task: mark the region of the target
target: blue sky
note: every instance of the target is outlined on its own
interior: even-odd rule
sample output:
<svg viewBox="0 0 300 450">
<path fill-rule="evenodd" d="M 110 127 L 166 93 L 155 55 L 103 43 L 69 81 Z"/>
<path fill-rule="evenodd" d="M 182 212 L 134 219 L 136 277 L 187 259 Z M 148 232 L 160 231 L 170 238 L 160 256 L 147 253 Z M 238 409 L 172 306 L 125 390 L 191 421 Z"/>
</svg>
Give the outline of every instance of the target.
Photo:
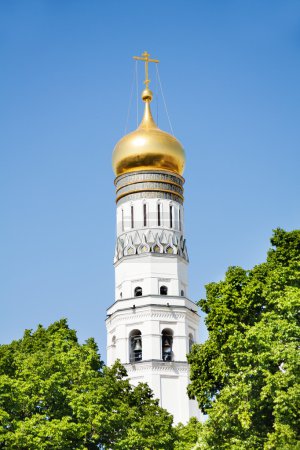
<svg viewBox="0 0 300 450">
<path fill-rule="evenodd" d="M 4 1 L 0 3 L 0 49 L 1 59 L 0 82 L 0 186 L 1 218 L 0 343 L 6 343 L 21 336 L 25 328 L 35 328 L 39 322 L 45 325 L 66 316 L 71 327 L 77 329 L 80 341 L 94 335 L 104 358 L 106 333 L 104 322 L 106 308 L 113 302 L 114 292 L 113 258 L 115 234 L 114 176 L 111 169 L 111 156 L 114 145 L 124 132 L 134 65 L 131 57 L 147 50 L 160 61 L 160 73 L 168 108 L 175 134 L 185 146 L 187 157 L 185 196 L 185 225 L 190 258 L 190 297 L 195 301 L 205 295 L 204 285 L 222 278 L 228 266 L 238 264 L 248 269 L 264 260 L 272 230 L 279 226 L 288 230 L 299 228 L 300 54 L 300 3 L 296 1 L 155 1 L 149 3 L 133 1 Z M 165 113 L 159 97 L 159 126 L 169 131 Z M 129 129 L 136 127 L 134 106 L 129 121 Z M 205 329 L 201 327 L 200 338 L 205 339 Z M 144 75 L 140 65 L 139 78 Z"/>
</svg>

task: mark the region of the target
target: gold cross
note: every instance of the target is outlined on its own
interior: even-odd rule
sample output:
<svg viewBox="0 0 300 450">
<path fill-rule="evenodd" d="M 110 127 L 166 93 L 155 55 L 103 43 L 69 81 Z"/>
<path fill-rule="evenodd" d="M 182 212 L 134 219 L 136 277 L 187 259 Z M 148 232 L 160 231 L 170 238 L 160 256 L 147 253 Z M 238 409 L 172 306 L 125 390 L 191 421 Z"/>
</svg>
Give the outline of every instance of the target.
<svg viewBox="0 0 300 450">
<path fill-rule="evenodd" d="M 147 89 L 148 87 L 150 82 L 149 78 L 148 67 L 148 63 L 150 62 L 159 63 L 159 60 L 152 59 L 148 58 L 150 57 L 150 55 L 146 50 L 142 55 L 141 57 L 135 56 L 134 55 L 133 59 L 138 60 L 145 61 L 145 79 L 144 83 L 146 86 Z"/>
</svg>

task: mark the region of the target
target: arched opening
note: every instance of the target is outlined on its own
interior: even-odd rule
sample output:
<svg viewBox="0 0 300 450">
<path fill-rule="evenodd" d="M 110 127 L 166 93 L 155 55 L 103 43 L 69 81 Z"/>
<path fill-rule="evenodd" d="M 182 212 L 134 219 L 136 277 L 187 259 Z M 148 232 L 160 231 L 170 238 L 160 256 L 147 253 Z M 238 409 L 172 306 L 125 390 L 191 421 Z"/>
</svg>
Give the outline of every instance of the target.
<svg viewBox="0 0 300 450">
<path fill-rule="evenodd" d="M 181 211 L 179 206 L 179 215 L 178 219 L 179 223 L 179 231 L 182 231 L 181 218 Z"/>
<path fill-rule="evenodd" d="M 184 296 L 184 290 L 182 288 L 181 292 L 181 296 Z"/>
<path fill-rule="evenodd" d="M 173 228 L 173 207 L 171 203 L 169 206 L 169 216 L 170 228 Z"/>
<path fill-rule="evenodd" d="M 130 362 L 134 362 L 141 361 L 142 359 L 142 336 L 140 330 L 135 330 L 131 331 L 129 337 L 129 356 Z"/>
<path fill-rule="evenodd" d="M 132 204 L 131 206 L 131 227 L 133 230 L 134 226 L 134 208 Z"/>
<path fill-rule="evenodd" d="M 122 208 L 121 213 L 121 227 L 123 233 L 124 231 L 124 211 Z"/>
<path fill-rule="evenodd" d="M 142 296 L 142 288 L 138 286 L 138 288 L 137 286 L 134 290 L 134 295 L 135 297 Z"/>
<path fill-rule="evenodd" d="M 161 205 L 159 202 L 157 205 L 157 222 L 158 226 L 161 226 Z"/>
<path fill-rule="evenodd" d="M 122 292 L 120 292 L 120 299 L 122 299 Z"/>
<path fill-rule="evenodd" d="M 192 333 L 190 333 L 189 336 L 189 353 L 191 352 L 193 344 L 194 344 L 194 339 Z"/>
<path fill-rule="evenodd" d="M 173 345 L 173 331 L 170 329 L 164 329 L 162 332 L 162 360 L 165 361 L 172 361 L 173 359 L 173 353 L 172 349 Z"/>
<path fill-rule="evenodd" d="M 145 228 L 147 225 L 147 206 L 145 202 L 143 205 L 143 224 Z"/>
<path fill-rule="evenodd" d="M 168 295 L 168 290 L 167 286 L 161 286 L 160 289 L 160 295 Z"/>
</svg>

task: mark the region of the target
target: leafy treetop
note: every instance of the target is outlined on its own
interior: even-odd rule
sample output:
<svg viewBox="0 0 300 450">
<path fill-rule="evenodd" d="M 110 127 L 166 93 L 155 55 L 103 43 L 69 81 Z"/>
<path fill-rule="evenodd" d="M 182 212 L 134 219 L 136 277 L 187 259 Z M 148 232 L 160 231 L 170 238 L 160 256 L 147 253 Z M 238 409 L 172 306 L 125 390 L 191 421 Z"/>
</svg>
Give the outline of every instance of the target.
<svg viewBox="0 0 300 450">
<path fill-rule="evenodd" d="M 78 343 L 76 332 L 68 327 L 66 320 L 60 320 L 46 328 L 39 326 L 35 332 L 26 330 L 22 339 L 0 347 L 0 448 L 24 450 L 49 450 L 53 449 L 76 450 L 105 448 L 118 450 L 173 449 L 175 433 L 172 427 L 172 416 L 159 406 L 148 386 L 142 383 L 133 388 L 126 377 L 126 369 L 118 362 L 111 368 L 105 367 L 98 354 L 97 344 L 91 338 L 82 345 Z"/>
<path fill-rule="evenodd" d="M 247 271 L 239 267 L 229 267 L 224 280 L 217 283 L 211 283 L 206 287 L 207 297 L 199 302 L 202 309 L 207 315 L 206 322 L 210 338 L 203 344 L 194 346 L 189 358 L 191 366 L 191 384 L 189 388 L 190 396 L 197 399 L 202 411 L 210 415 L 201 433 L 201 449 L 216 449 L 245 450 L 270 449 L 294 450 L 300 448 L 300 417 L 300 354 L 300 230 L 289 232 L 277 228 L 271 239 L 273 247 L 268 253 L 266 262 Z"/>
</svg>

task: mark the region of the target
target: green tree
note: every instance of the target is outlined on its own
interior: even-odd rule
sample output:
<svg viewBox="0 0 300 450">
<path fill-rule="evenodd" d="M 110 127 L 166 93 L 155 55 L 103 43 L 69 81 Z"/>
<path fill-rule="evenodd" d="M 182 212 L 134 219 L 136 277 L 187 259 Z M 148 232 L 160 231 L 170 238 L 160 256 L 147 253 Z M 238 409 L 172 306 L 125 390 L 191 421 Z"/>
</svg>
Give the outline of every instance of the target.
<svg viewBox="0 0 300 450">
<path fill-rule="evenodd" d="M 202 424 L 193 416 L 186 425 L 179 423 L 175 428 L 177 436 L 174 447 L 174 450 L 196 450 L 197 446 L 198 437 L 201 432 L 202 428 Z"/>
<path fill-rule="evenodd" d="M 191 383 L 188 394 L 198 400 L 201 410 L 209 414 L 209 418 L 203 427 L 199 439 L 199 449 L 258 450 L 291 450 L 300 449 L 300 358 L 299 354 L 300 342 L 300 230 L 289 232 L 277 228 L 271 240 L 273 247 L 268 253 L 266 262 L 246 271 L 239 267 L 232 267 L 227 271 L 225 280 L 207 285 L 207 298 L 198 303 L 207 315 L 206 322 L 210 338 L 203 344 L 194 346 L 189 358 L 191 366 Z"/>
<path fill-rule="evenodd" d="M 40 325 L 35 332 L 26 330 L 22 339 L 0 347 L 0 448 L 15 450 L 87 449 L 91 450 L 100 448 L 129 450 L 172 449 L 175 436 L 172 426 L 172 416 L 159 406 L 148 386 L 143 383 L 134 388 L 126 378 L 126 371 L 118 362 L 111 368 L 104 367 L 94 340 L 90 339 L 83 345 L 79 344 L 74 330 L 70 329 L 64 319 L 53 324 L 46 329 Z"/>
</svg>

